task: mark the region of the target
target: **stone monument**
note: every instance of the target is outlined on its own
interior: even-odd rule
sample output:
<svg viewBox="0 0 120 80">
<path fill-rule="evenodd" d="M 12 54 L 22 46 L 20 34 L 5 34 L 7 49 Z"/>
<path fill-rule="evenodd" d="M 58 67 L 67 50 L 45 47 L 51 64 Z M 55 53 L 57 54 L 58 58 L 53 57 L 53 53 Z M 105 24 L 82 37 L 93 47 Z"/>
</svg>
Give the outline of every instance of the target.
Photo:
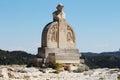
<svg viewBox="0 0 120 80">
<path fill-rule="evenodd" d="M 75 48 L 76 44 L 75 33 L 72 28 L 68 23 L 67 25 L 65 14 L 63 11 L 63 7 L 65 7 L 61 4 L 58 4 L 57 9 L 52 15 L 53 15 L 53 22 L 48 23 L 44 28 L 42 33 L 41 46 L 42 47 L 38 48 L 38 54 L 39 58 L 42 58 L 42 62 L 43 64 L 47 64 L 53 62 L 67 64 L 79 64 L 80 62 L 80 54 L 78 49 Z"/>
</svg>

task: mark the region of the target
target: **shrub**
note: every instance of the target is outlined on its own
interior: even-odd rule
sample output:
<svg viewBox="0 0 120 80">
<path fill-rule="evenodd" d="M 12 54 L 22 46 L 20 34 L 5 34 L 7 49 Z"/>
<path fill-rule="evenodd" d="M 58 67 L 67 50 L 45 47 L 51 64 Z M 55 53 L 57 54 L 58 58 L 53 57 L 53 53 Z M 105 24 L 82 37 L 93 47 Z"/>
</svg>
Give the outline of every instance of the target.
<svg viewBox="0 0 120 80">
<path fill-rule="evenodd" d="M 39 71 L 45 73 L 44 69 L 40 68 Z"/>
<path fill-rule="evenodd" d="M 120 75 L 118 75 L 117 80 L 120 80 Z"/>
<path fill-rule="evenodd" d="M 57 70 L 58 71 L 64 66 L 60 63 L 51 63 L 50 67 Z"/>
<path fill-rule="evenodd" d="M 30 76 L 26 76 L 28 75 L 24 76 L 24 80 L 29 80 Z"/>
<path fill-rule="evenodd" d="M 77 73 L 85 71 L 88 71 L 89 69 L 90 68 L 86 65 L 81 65 L 83 66 L 80 66 L 75 70 L 72 72 L 77 72 Z"/>
<path fill-rule="evenodd" d="M 101 78 L 98 79 L 100 80 L 105 80 L 105 79 L 101 77 Z"/>
</svg>

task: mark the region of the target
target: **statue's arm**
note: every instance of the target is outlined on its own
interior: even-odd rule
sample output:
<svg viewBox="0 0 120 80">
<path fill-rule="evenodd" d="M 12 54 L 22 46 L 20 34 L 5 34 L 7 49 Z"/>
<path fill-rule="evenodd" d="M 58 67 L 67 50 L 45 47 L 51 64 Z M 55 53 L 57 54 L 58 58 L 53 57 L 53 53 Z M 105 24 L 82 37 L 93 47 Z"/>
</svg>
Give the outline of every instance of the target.
<svg viewBox="0 0 120 80">
<path fill-rule="evenodd" d="M 53 16 L 53 20 L 55 21 L 59 21 L 59 17 L 54 13 L 52 14 Z"/>
</svg>

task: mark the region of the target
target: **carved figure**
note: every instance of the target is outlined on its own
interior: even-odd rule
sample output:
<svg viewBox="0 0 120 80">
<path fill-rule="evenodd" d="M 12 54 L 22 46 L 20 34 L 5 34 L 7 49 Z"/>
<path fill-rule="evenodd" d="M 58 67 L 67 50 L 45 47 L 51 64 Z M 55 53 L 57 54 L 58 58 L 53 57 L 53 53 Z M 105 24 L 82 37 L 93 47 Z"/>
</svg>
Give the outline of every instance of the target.
<svg viewBox="0 0 120 80">
<path fill-rule="evenodd" d="M 57 42 L 58 29 L 58 28 L 55 24 L 51 29 L 48 36 L 48 40 L 53 42 Z"/>
<path fill-rule="evenodd" d="M 67 34 L 67 41 L 69 42 L 73 41 L 73 36 L 71 32 L 69 31 Z"/>
<path fill-rule="evenodd" d="M 62 4 L 58 4 L 56 8 L 58 10 L 54 12 L 53 12 L 52 16 L 53 14 L 53 21 L 58 21 L 58 22 L 62 20 L 65 20 L 65 13 L 63 11 L 64 5 Z"/>
<path fill-rule="evenodd" d="M 74 34 L 71 28 L 68 26 L 67 29 L 67 41 L 70 42 L 75 42 Z"/>
</svg>

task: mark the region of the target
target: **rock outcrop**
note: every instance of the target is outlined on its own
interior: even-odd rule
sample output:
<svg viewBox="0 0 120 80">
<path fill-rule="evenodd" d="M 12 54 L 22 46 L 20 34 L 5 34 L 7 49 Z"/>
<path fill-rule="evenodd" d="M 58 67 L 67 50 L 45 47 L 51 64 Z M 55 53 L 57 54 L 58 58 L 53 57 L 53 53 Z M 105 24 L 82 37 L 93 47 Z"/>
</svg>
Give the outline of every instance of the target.
<svg viewBox="0 0 120 80">
<path fill-rule="evenodd" d="M 43 72 L 39 70 L 41 69 L 33 67 L 28 68 L 21 66 L 14 67 L 12 66 L 0 66 L 0 80 L 117 80 L 117 78 L 120 74 L 120 69 L 110 69 L 106 68 L 100 69 L 94 69 L 80 73 L 76 73 L 65 71 L 61 72 L 57 74 L 55 73 L 50 73 L 54 70 L 50 69 L 45 69 L 45 71 Z"/>
</svg>

